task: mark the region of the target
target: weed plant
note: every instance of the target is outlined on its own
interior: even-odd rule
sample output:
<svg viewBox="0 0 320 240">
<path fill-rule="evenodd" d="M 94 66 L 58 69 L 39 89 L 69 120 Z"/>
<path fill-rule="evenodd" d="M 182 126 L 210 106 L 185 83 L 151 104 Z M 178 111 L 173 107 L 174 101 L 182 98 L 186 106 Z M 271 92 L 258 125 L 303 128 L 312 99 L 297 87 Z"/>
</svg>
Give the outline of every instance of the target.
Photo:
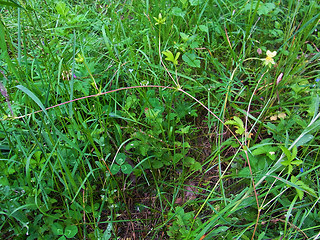
<svg viewBox="0 0 320 240">
<path fill-rule="evenodd" d="M 319 64 L 320 30 L 319 26 L 320 4 L 315 0 L 238 0 L 168 0 L 152 1 L 146 0 L 98 1 L 9 0 L 0 2 L 0 89 L 1 93 L 0 152 L 0 239 L 253 239 L 318 239 L 320 235 L 319 190 L 320 69 Z"/>
</svg>

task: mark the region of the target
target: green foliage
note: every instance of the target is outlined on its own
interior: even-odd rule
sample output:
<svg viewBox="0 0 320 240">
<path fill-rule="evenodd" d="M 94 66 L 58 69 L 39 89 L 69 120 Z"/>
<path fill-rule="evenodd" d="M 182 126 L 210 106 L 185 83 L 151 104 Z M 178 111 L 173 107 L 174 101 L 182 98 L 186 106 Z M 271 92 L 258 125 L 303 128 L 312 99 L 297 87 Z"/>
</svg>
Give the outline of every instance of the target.
<svg viewBox="0 0 320 240">
<path fill-rule="evenodd" d="M 162 52 L 166 57 L 165 60 L 171 61 L 174 65 L 177 65 L 178 63 L 178 59 L 180 55 L 180 52 L 177 53 L 175 57 L 174 57 L 172 52 L 170 50 L 166 50 L 168 51 Z"/>
<path fill-rule="evenodd" d="M 303 163 L 303 161 L 301 160 L 295 160 L 295 159 L 297 155 L 297 148 L 295 145 L 292 151 L 292 153 L 286 148 L 282 146 L 280 147 L 282 150 L 284 154 L 285 152 L 286 157 L 287 158 L 280 163 L 288 168 L 288 172 L 289 176 L 291 174 L 293 169 L 293 165 L 299 166 L 299 165 Z"/>
<path fill-rule="evenodd" d="M 194 220 L 194 213 L 192 212 L 188 212 L 186 213 L 182 207 L 177 207 L 175 210 L 175 214 L 171 213 L 168 214 L 168 218 L 169 217 L 174 219 L 167 233 L 171 240 L 172 239 L 194 239 L 197 233 L 198 232 L 194 231 L 201 223 L 200 219 L 196 219 L 195 223 Z"/>
<path fill-rule="evenodd" d="M 244 1 L 167 0 L 155 1 L 32 1 L 0 1 L 0 99 L 0 239 L 117 239 L 121 238 L 180 239 L 291 239 L 316 238 L 319 232 L 319 161 L 320 98 L 319 39 L 319 1 L 308 1 Z"/>
<path fill-rule="evenodd" d="M 232 118 L 235 120 L 229 120 L 225 122 L 225 124 L 229 125 L 233 125 L 238 129 L 235 132 L 241 135 L 242 134 L 245 132 L 245 128 L 243 122 L 239 117 L 235 116 Z"/>
<path fill-rule="evenodd" d="M 117 155 L 115 161 L 117 162 L 113 164 L 110 170 L 113 175 L 117 174 L 120 170 L 125 174 L 129 174 L 131 173 L 133 169 L 131 165 L 125 162 L 126 158 L 125 154 L 121 153 Z"/>
</svg>

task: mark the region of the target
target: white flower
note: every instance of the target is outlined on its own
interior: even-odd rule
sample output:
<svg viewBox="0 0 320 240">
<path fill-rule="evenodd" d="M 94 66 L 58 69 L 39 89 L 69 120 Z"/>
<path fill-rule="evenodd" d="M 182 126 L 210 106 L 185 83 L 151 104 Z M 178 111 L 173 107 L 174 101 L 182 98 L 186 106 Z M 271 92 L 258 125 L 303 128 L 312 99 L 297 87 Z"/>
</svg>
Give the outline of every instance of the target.
<svg viewBox="0 0 320 240">
<path fill-rule="evenodd" d="M 271 67 L 271 65 L 274 65 L 275 63 L 274 59 L 272 58 L 276 56 L 277 52 L 276 51 L 270 52 L 272 51 L 267 50 L 266 54 L 267 56 L 266 58 L 262 59 L 264 61 L 264 65 Z"/>
</svg>

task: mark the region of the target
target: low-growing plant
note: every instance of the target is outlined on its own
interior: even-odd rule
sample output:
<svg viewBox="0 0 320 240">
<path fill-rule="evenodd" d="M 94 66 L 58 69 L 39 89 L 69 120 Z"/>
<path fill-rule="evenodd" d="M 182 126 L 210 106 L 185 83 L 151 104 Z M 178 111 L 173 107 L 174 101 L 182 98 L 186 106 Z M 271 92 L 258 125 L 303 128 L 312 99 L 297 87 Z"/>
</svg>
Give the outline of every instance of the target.
<svg viewBox="0 0 320 240">
<path fill-rule="evenodd" d="M 319 129 L 319 3 L 315 1 L 220 1 L 216 0 L 106 1 L 0 1 L 0 91 L 2 100 L 0 126 L 0 237 L 6 239 L 117 239 L 121 238 L 144 239 L 317 239 L 319 235 L 318 207 Z"/>
</svg>

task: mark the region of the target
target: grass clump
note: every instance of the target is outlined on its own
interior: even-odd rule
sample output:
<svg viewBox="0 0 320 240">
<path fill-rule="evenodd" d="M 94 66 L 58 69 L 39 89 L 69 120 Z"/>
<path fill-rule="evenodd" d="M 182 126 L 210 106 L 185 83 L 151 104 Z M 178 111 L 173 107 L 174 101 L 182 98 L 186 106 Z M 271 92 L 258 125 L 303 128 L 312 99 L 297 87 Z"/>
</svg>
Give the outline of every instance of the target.
<svg viewBox="0 0 320 240">
<path fill-rule="evenodd" d="M 151 1 L 33 1 L 4 1 L 0 3 L 0 67 L 1 73 L 0 170 L 0 237 L 7 239 L 285 239 L 318 239 L 320 230 L 319 211 L 319 89 L 319 3 L 315 1 L 213 1 L 209 0 Z"/>
</svg>

